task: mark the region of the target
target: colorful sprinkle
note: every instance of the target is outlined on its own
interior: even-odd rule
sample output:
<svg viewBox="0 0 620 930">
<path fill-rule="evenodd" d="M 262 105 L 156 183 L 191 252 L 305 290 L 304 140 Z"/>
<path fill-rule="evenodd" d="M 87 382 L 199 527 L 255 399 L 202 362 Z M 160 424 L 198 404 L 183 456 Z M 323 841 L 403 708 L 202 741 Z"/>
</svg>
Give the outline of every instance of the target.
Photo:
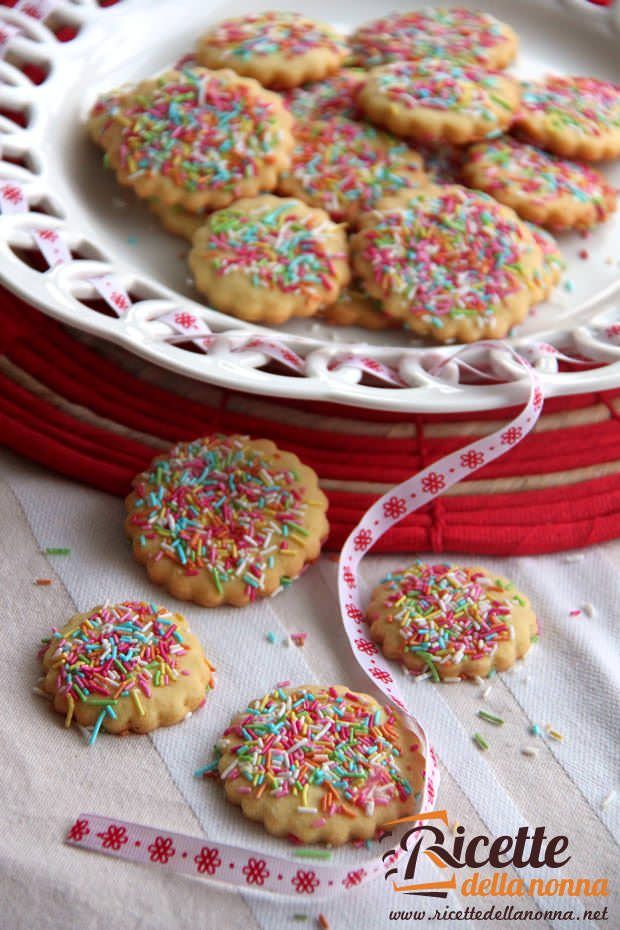
<svg viewBox="0 0 620 930">
<path fill-rule="evenodd" d="M 527 131 L 527 120 L 529 115 L 536 113 L 543 114 L 545 123 L 555 131 L 569 130 L 576 134 L 598 136 L 611 129 L 620 129 L 620 86 L 609 82 L 587 77 L 551 75 L 539 82 L 522 82 L 521 113 L 516 122 L 517 127 Z"/>
<path fill-rule="evenodd" d="M 482 735 L 478 733 L 473 733 L 472 739 L 477 746 L 484 751 L 488 750 L 489 746 L 488 742 L 486 740 Z"/>
<path fill-rule="evenodd" d="M 202 43 L 208 50 L 218 50 L 222 58 L 230 58 L 233 68 L 235 59 L 244 62 L 256 57 L 279 56 L 290 59 L 307 54 L 317 49 L 333 52 L 342 58 L 347 52 L 347 46 L 334 30 L 325 25 L 317 23 L 295 12 L 268 11 L 263 13 L 247 14 L 242 17 L 222 21 L 203 36 Z"/>
<path fill-rule="evenodd" d="M 67 556 L 71 554 L 71 549 L 63 547 L 48 547 L 44 550 L 46 555 L 52 555 Z"/>
<path fill-rule="evenodd" d="M 359 92 L 367 77 L 363 70 L 344 69 L 323 80 L 311 83 L 295 88 L 283 94 L 284 103 L 297 120 L 323 120 L 339 117 L 354 119 L 360 115 L 357 99 Z"/>
<path fill-rule="evenodd" d="M 504 724 L 504 719 L 498 716 L 482 709 L 478 711 L 478 717 L 488 722 L 498 726 Z"/>
</svg>

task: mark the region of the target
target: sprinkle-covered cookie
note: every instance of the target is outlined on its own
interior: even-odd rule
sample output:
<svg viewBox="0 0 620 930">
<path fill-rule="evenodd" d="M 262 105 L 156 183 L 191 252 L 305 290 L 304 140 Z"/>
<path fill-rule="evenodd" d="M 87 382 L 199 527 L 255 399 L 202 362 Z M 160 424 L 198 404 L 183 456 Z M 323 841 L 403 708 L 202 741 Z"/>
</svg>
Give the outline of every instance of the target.
<svg viewBox="0 0 620 930">
<path fill-rule="evenodd" d="M 404 142 L 369 125 L 342 118 L 323 121 L 298 123 L 295 129 L 295 144 L 289 170 L 282 174 L 278 188 L 281 193 L 298 197 L 308 203 L 324 209 L 334 220 L 355 223 L 360 214 L 372 208 L 380 198 L 419 186 L 425 179 L 421 157 Z"/>
<path fill-rule="evenodd" d="M 114 89 L 99 96 L 89 112 L 86 125 L 90 137 L 97 145 L 101 145 L 102 136 L 109 125 L 113 117 L 119 112 L 122 102 L 134 89 L 134 85 L 123 85 L 125 86 Z"/>
<path fill-rule="evenodd" d="M 433 679 L 486 677 L 492 670 L 503 671 L 527 653 L 538 632 L 536 617 L 526 597 L 515 589 L 513 584 L 482 569 L 427 563 L 418 560 L 405 570 L 389 574 L 373 592 L 366 614 L 372 638 L 379 643 L 386 657 L 399 660 L 417 674 L 427 674 Z"/>
<path fill-rule="evenodd" d="M 73 720 L 84 727 L 92 727 L 88 744 L 93 745 L 101 728 L 121 735 L 128 732 L 144 733 L 179 722 L 204 703 L 206 692 L 213 687 L 213 668 L 205 657 L 200 644 L 181 615 L 146 602 L 129 601 L 120 603 L 101 605 L 89 611 L 75 615 L 61 630 L 54 630 L 45 643 L 42 659 L 44 675 L 40 687 L 51 699 L 54 709 L 65 716 L 65 726 L 69 727 Z"/>
<path fill-rule="evenodd" d="M 539 82 L 523 82 L 521 107 L 514 126 L 515 130 L 523 139 L 561 156 L 592 161 L 614 158 L 620 156 L 620 85 L 594 78 L 551 75 Z"/>
<path fill-rule="evenodd" d="M 240 436 L 214 435 L 193 441 L 179 443 L 166 454 L 155 458 L 147 470 L 133 479 L 133 491 L 126 500 L 126 532 L 132 541 L 135 559 L 146 567 L 150 579 L 166 588 L 173 596 L 208 607 L 226 603 L 240 606 L 273 593 L 299 575 L 306 564 L 315 560 L 327 535 L 327 499 L 319 488 L 316 474 L 291 453 L 279 450 L 272 442 Z"/>
<path fill-rule="evenodd" d="M 202 68 L 173 70 L 140 84 L 123 102 L 99 139 L 121 184 L 132 187 L 140 197 L 154 197 L 167 205 L 178 204 L 193 212 L 224 206 L 236 199 L 274 188 L 279 172 L 288 165 L 292 141 L 290 130 L 292 118 L 279 97 L 253 81 L 228 70 L 212 72 Z"/>
<path fill-rule="evenodd" d="M 294 12 L 269 11 L 251 14 L 221 22 L 210 29 L 198 40 L 197 59 L 209 68 L 231 68 L 240 74 L 252 77 L 267 87 L 292 88 L 307 82 L 320 80 L 339 69 L 349 51 L 344 39 L 329 26 L 312 20 Z"/>
<path fill-rule="evenodd" d="M 353 61 L 360 66 L 368 68 L 396 61 L 411 61 L 435 58 L 450 59 L 474 63 L 490 68 L 503 69 L 515 58 L 518 42 L 517 37 L 512 29 L 489 14 L 460 7 L 446 8 L 429 8 L 403 13 L 394 13 L 366 24 L 359 28 L 350 39 Z"/>
<path fill-rule="evenodd" d="M 558 283 L 566 267 L 566 263 L 555 239 L 550 233 L 534 224 L 526 223 L 534 239 L 542 254 L 542 266 L 535 274 L 533 280 L 529 283 L 534 303 L 546 300 L 550 295 L 553 289 Z"/>
<path fill-rule="evenodd" d="M 469 342 L 488 337 L 501 339 L 513 324 L 522 320 L 531 305 L 530 282 L 542 263 L 542 256 L 530 232 L 513 211 L 484 194 L 455 186 L 430 186 L 409 194 L 379 202 L 376 210 L 361 217 L 361 229 L 351 240 L 353 272 L 363 280 L 368 293 L 380 299 L 386 312 L 417 333 L 444 342 L 455 340 Z"/>
<path fill-rule="evenodd" d="M 355 280 L 353 284 L 344 288 L 336 301 L 323 309 L 321 313 L 321 319 L 333 325 L 344 326 L 356 326 L 370 330 L 376 331 L 401 327 L 401 322 L 391 318 L 383 311 L 380 301 L 367 294 L 361 282 Z"/>
<path fill-rule="evenodd" d="M 334 301 L 350 277 L 347 240 L 344 229 L 333 222 L 323 210 L 310 207 L 298 200 L 263 195 L 259 197 L 237 201 L 229 207 L 211 214 L 195 234 L 189 262 L 198 290 L 206 296 L 215 308 L 247 320 L 280 324 L 293 316 L 311 316 L 321 307 Z"/>
<path fill-rule="evenodd" d="M 234 718 L 217 745 L 217 767 L 229 800 L 240 806 L 247 818 L 262 822 L 268 832 L 309 843 L 324 842 L 336 846 L 353 839 L 371 839 L 382 824 L 414 812 L 422 781 L 424 764 L 417 738 L 408 730 L 399 714 L 367 695 L 355 693 L 342 686 L 323 687 L 312 685 L 277 689 L 248 705 L 245 711 Z"/>
<path fill-rule="evenodd" d="M 359 96 L 359 103 L 365 114 L 371 121 L 392 131 L 395 135 L 414 139 L 427 144 L 451 143 L 462 145 L 499 134 L 510 126 L 520 98 L 520 89 L 517 80 L 498 72 L 490 72 L 478 66 L 439 59 L 430 59 L 425 61 L 397 62 L 373 69 Z"/>
<path fill-rule="evenodd" d="M 358 118 L 360 114 L 357 98 L 360 90 L 367 77 L 366 72 L 360 69 L 351 69 L 345 68 L 323 80 L 292 89 L 283 95 L 284 101 L 296 120 L 322 120 L 340 116 L 352 119 Z"/>
<path fill-rule="evenodd" d="M 520 142 L 510 137 L 503 137 L 496 140 L 477 144 L 468 151 L 463 170 L 463 177 L 468 186 L 486 191 L 499 201 L 511 207 L 522 217 L 541 226 L 557 230 L 589 228 L 605 219 L 616 208 L 616 193 L 599 172 L 585 165 L 563 159 L 534 146 Z"/>
</svg>

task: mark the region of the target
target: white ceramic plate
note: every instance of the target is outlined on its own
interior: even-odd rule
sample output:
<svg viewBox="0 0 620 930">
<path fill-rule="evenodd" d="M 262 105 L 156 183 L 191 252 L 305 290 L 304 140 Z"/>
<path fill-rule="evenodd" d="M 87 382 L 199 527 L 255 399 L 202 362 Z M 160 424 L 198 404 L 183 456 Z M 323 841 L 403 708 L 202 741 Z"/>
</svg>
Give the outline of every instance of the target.
<svg viewBox="0 0 620 930">
<path fill-rule="evenodd" d="M 54 217 L 35 212 L 0 216 L 0 275 L 7 286 L 51 315 L 73 326 L 113 341 L 154 362 L 188 376 L 239 389 L 268 395 L 322 400 L 401 411 L 450 412 L 490 409 L 519 402 L 524 395 L 523 372 L 494 347 L 479 349 L 479 363 L 500 375 L 503 383 L 469 383 L 455 363 L 443 368 L 441 378 L 428 373 L 442 355 L 454 353 L 455 347 L 433 349 L 415 344 L 405 332 L 371 334 L 360 329 L 331 327 L 312 321 L 294 321 L 274 331 L 250 326 L 197 303 L 183 259 L 184 245 L 161 230 L 147 211 L 101 167 L 101 158 L 85 137 L 82 121 L 97 94 L 118 84 L 152 74 L 191 50 L 201 29 L 222 17 L 265 8 L 265 0 L 222 2 L 199 0 L 126 0 L 107 10 L 83 0 L 57 4 L 56 15 L 82 25 L 77 40 L 59 44 L 45 25 L 19 13 L 1 8 L 0 17 L 22 31 L 8 43 L 5 61 L 0 63 L 0 108 L 25 109 L 29 114 L 28 129 L 20 129 L 7 119 L 0 121 L 0 180 L 15 179 L 25 191 L 30 206 L 43 205 Z M 547 353 L 538 363 L 546 396 L 618 387 L 620 381 L 620 270 L 620 212 L 584 240 L 574 234 L 559 237 L 569 270 L 550 302 L 539 306 L 508 341 L 518 349 L 540 341 L 596 361 L 600 367 L 577 372 L 558 371 L 555 357 Z M 532 77 L 549 71 L 586 74 L 620 82 L 620 13 L 578 0 L 480 0 L 479 5 L 512 24 L 521 36 L 521 50 L 515 73 Z M 390 9 L 423 6 L 430 2 L 388 3 L 377 0 L 340 0 L 337 9 L 327 0 L 295 0 L 294 8 L 347 30 Z M 43 274 L 23 261 L 23 251 L 33 247 L 33 230 L 54 227 L 81 257 Z M 201 317 L 216 336 L 207 354 L 174 346 L 171 328 L 157 319 L 178 307 Z M 120 320 L 105 315 L 82 303 L 97 296 L 88 280 L 111 272 L 131 293 L 135 304 Z M 246 345 L 259 334 L 294 350 L 303 360 L 303 371 L 295 376 L 273 366 L 263 351 Z M 12 63 L 19 58 L 48 62 L 51 74 L 43 84 L 35 88 Z M 386 364 L 403 386 L 384 384 L 359 367 L 361 357 Z M 603 170 L 620 188 L 620 162 Z M 578 257 L 585 247 L 588 259 Z"/>
</svg>

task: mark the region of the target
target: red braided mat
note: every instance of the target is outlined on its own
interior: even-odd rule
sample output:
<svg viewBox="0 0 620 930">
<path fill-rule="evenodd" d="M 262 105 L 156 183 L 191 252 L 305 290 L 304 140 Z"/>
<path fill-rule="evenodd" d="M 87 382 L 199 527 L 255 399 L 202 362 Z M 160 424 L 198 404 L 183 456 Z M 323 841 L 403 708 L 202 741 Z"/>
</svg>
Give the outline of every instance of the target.
<svg viewBox="0 0 620 930">
<path fill-rule="evenodd" d="M 270 438 L 295 453 L 316 470 L 330 499 L 331 548 L 339 548 L 354 524 L 380 492 L 509 418 L 510 411 L 443 417 L 403 415 L 323 405 L 261 399 L 205 386 L 205 400 L 199 402 L 141 379 L 102 350 L 89 348 L 58 324 L 6 293 L 0 292 L 0 435 L 8 447 L 54 470 L 116 495 L 127 494 L 131 479 L 162 445 L 219 430 Z M 583 546 L 620 536 L 620 391 L 549 400 L 537 431 L 458 488 L 407 519 L 380 541 L 376 551 L 469 551 L 484 554 L 533 554 Z"/>
</svg>

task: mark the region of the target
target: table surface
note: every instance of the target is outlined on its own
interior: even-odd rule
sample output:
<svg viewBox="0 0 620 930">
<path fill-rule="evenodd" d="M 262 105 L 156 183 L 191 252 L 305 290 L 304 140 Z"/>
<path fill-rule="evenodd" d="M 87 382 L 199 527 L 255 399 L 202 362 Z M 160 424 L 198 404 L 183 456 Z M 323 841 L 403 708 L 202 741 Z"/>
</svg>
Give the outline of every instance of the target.
<svg viewBox="0 0 620 930">
<path fill-rule="evenodd" d="M 371 689 L 354 662 L 338 618 L 335 564 L 325 557 L 280 596 L 243 610 L 184 610 L 218 670 L 217 685 L 203 710 L 181 726 L 151 737 L 115 738 L 104 734 L 90 750 L 75 730 L 68 731 L 32 689 L 38 677 L 38 640 L 75 613 L 108 598 L 146 597 L 166 601 L 132 560 L 122 533 L 123 507 L 119 500 L 69 482 L 7 452 L 0 452 L 0 597 L 5 628 L 5 690 L 0 729 L 0 752 L 4 761 L 0 781 L 4 826 L 0 833 L 2 926 L 16 930 L 56 928 L 178 928 L 265 930 L 317 926 L 316 915 L 323 912 L 333 930 L 380 930 L 400 924 L 389 919 L 390 911 L 426 907 L 431 914 L 435 903 L 396 894 L 381 879 L 347 894 L 346 901 L 309 902 L 237 892 L 64 846 L 62 837 L 79 812 L 89 811 L 215 839 L 264 843 L 261 832 L 226 803 L 217 784 L 192 781 L 187 759 L 207 758 L 208 746 L 240 705 L 268 689 L 279 676 Z M 603 803 L 617 784 L 620 702 L 617 684 L 617 582 L 620 542 L 597 546 L 578 554 L 516 559 L 484 559 L 485 565 L 512 578 L 531 598 L 541 619 L 541 641 L 515 670 L 495 679 L 485 701 L 475 683 L 435 686 L 401 678 L 407 699 L 430 733 L 441 764 L 440 806 L 471 835 L 512 833 L 520 825 L 544 825 L 548 835 L 568 834 L 572 859 L 559 877 L 617 877 L 620 798 Z M 609 928 L 620 919 L 618 901 L 601 899 L 541 899 L 544 908 L 610 907 Z M 370 586 L 389 568 L 407 562 L 405 558 L 369 557 L 364 564 L 364 581 Z M 512 904 L 537 910 L 541 904 L 531 899 L 466 898 L 464 905 Z M 531 723 L 550 724 L 565 736 L 562 742 L 529 735 Z M 309 634 L 304 649 L 281 648 L 282 638 L 302 630 Z M 492 727 L 475 717 L 482 706 L 504 717 L 503 727 Z M 536 927 L 597 926 L 592 922 L 540 920 Z M 482 753 L 470 739 L 476 730 L 484 732 L 490 748 Z M 463 920 L 457 927 L 498 927 L 497 921 Z M 44 556 L 47 546 L 70 546 L 69 556 Z M 569 613 L 585 603 L 593 606 L 592 616 Z M 529 926 L 521 921 L 503 921 L 504 930 Z M 535 744 L 540 752 L 533 758 L 520 750 Z M 50 587 L 35 586 L 36 578 L 52 578 Z M 276 632 L 276 645 L 267 641 L 266 632 Z M 293 917 L 307 914 L 305 924 Z M 431 919 L 416 926 L 433 927 Z"/>
</svg>

